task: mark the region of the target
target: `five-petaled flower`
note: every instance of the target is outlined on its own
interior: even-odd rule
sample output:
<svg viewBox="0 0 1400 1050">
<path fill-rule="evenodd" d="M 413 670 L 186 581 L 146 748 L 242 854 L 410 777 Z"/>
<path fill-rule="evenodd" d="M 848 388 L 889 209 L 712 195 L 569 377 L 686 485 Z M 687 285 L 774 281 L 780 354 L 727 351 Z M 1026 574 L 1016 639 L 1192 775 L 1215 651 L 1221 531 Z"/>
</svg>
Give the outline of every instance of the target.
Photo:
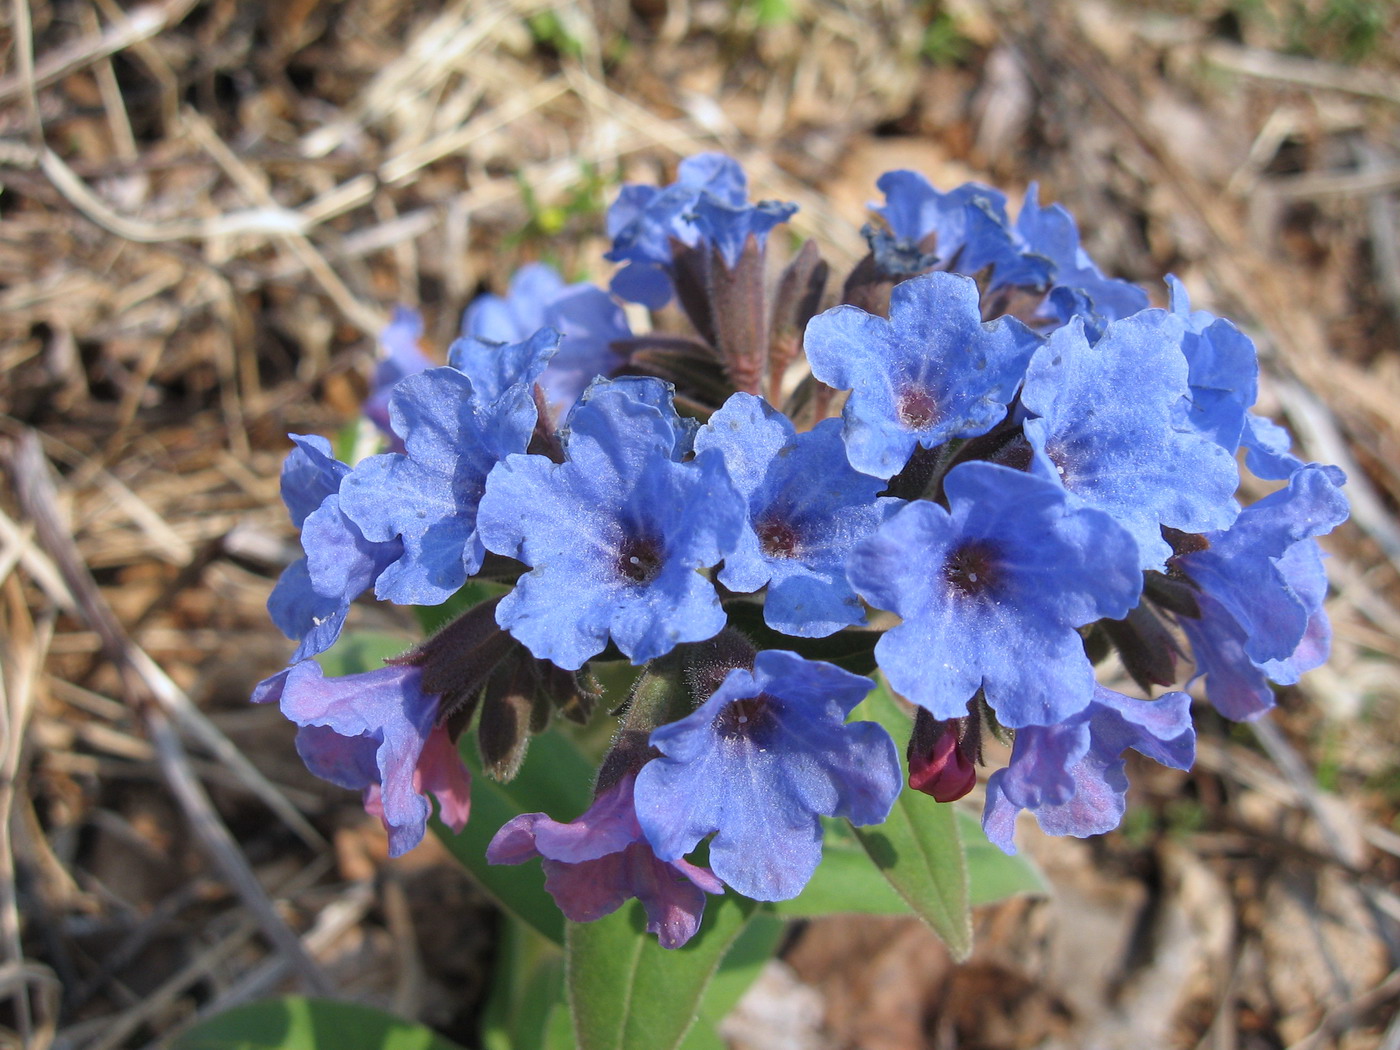
<svg viewBox="0 0 1400 1050">
<path fill-rule="evenodd" d="M 680 643 L 705 640 L 720 631 L 727 621 L 713 584 L 701 572 L 717 565 L 736 540 L 745 513 L 717 451 L 706 451 L 680 462 L 677 443 L 685 433 L 659 380 L 634 380 L 595 384 L 570 416 L 565 461 L 558 464 L 541 455 L 511 455 L 492 470 L 477 518 L 482 540 L 489 549 L 532 567 L 498 606 L 498 622 L 541 658 L 573 671 L 604 650 L 610 640 L 637 665 L 663 655 Z"/>
<path fill-rule="evenodd" d="M 1102 617 L 1121 618 L 1135 605 L 1142 585 L 1132 538 L 1104 512 L 1072 506 L 1057 486 L 1036 476 L 991 463 L 974 462 L 955 466 L 944 482 L 949 508 L 925 500 L 908 504 L 855 549 L 849 564 L 850 581 L 872 605 L 898 613 L 904 621 L 882 635 L 874 651 L 893 688 L 940 719 L 959 718 L 980 689 L 1004 726 L 1050 725 L 1076 714 L 1091 701 L 1094 674 L 1077 629 Z"/>
<path fill-rule="evenodd" d="M 638 819 L 657 856 L 666 861 L 681 858 L 712 832 L 709 859 L 715 874 L 740 893 L 758 900 L 785 900 L 799 893 L 820 861 L 822 832 L 819 816 L 844 816 L 857 825 L 880 823 L 886 818 L 902 783 L 895 743 L 880 725 L 870 722 L 845 723 L 845 719 L 875 683 L 829 664 L 805 660 L 794 653 L 771 649 L 758 654 L 753 670 L 732 669 L 716 691 L 688 717 L 653 730 L 650 743 L 662 753 L 638 773 L 635 801 Z"/>
</svg>

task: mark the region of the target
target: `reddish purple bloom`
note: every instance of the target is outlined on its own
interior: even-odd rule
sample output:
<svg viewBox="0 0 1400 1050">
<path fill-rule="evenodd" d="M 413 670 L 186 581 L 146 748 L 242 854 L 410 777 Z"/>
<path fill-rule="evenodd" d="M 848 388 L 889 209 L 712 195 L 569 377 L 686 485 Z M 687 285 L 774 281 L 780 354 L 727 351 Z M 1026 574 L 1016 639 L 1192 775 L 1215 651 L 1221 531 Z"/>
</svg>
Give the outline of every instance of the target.
<svg viewBox="0 0 1400 1050">
<path fill-rule="evenodd" d="M 469 774 L 443 728 L 437 725 L 441 697 L 422 689 L 422 668 L 398 664 L 359 674 L 327 678 L 314 660 L 306 660 L 260 683 L 253 695 L 254 702 L 279 702 L 283 714 L 300 727 L 295 745 L 310 772 L 343 788 L 365 792 L 366 809 L 381 817 L 389 836 L 390 856 L 400 856 L 421 842 L 431 810 L 425 791 L 437 796 L 443 820 L 459 831 L 466 822 L 469 806 Z"/>
<path fill-rule="evenodd" d="M 917 729 L 908 756 L 909 762 L 908 787 L 930 796 L 940 803 L 952 802 L 967 795 L 975 785 L 977 778 L 977 767 L 962 750 L 954 721 L 941 723 L 933 743 L 915 748 L 914 743 L 922 744 Z"/>
<path fill-rule="evenodd" d="M 659 861 L 644 838 L 633 807 L 634 775 L 629 774 L 599 795 L 582 817 L 564 825 L 539 812 L 520 815 L 503 826 L 486 850 L 491 864 L 519 864 L 539 856 L 546 876 L 546 887 L 566 917 L 575 922 L 589 922 L 604 917 L 633 897 L 641 900 L 648 917 L 647 931 L 657 934 L 661 947 L 671 949 L 683 946 L 698 930 L 705 904 L 705 894 L 723 894 L 724 884 L 708 870 L 678 858 L 669 862 Z"/>
</svg>

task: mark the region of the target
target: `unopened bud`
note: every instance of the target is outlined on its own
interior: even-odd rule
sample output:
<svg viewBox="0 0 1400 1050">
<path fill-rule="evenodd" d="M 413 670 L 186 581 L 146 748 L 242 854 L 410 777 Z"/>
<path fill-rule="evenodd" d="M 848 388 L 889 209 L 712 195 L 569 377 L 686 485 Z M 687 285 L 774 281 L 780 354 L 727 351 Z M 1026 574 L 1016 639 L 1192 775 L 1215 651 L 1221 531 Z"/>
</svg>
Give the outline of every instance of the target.
<svg viewBox="0 0 1400 1050">
<path fill-rule="evenodd" d="M 936 720 L 926 709 L 918 708 L 907 754 L 909 766 L 908 784 L 911 788 L 931 796 L 938 802 L 952 802 L 968 794 L 976 782 L 976 767 L 962 747 L 963 728 L 968 719 Z"/>
</svg>

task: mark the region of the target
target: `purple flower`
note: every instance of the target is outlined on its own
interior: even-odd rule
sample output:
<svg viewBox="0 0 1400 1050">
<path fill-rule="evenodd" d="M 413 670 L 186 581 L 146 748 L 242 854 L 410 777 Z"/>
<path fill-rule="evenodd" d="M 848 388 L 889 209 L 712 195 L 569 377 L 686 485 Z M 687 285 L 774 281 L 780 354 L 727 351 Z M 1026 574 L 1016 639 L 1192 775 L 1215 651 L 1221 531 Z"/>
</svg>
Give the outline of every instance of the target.
<svg viewBox="0 0 1400 1050">
<path fill-rule="evenodd" d="M 455 368 L 435 368 L 401 381 L 389 405 L 395 432 L 403 436 L 406 452 L 374 456 L 359 464 L 342 484 L 341 507 L 371 542 L 403 541 L 403 554 L 379 574 L 376 595 L 398 604 L 433 605 L 447 600 L 480 566 L 485 551 L 477 532 L 477 508 L 489 470 L 508 454 L 525 451 L 536 421 L 536 408 L 529 386 L 534 377 L 528 374 L 491 403 L 480 403 L 470 380 Z M 519 351 L 525 355 L 532 346 L 525 343 Z"/>
<path fill-rule="evenodd" d="M 281 479 L 282 494 L 294 524 L 301 529 L 302 546 L 308 554 L 285 569 L 268 599 L 269 616 L 284 634 L 300 643 L 291 661 L 295 663 L 327 649 L 338 639 L 350 606 L 402 552 L 402 546 L 395 538 L 384 542 L 370 542 L 340 508 L 339 488 L 350 467 L 332 458 L 330 442 L 319 436 L 290 435 L 296 446 L 284 463 Z"/>
<path fill-rule="evenodd" d="M 977 779 L 977 767 L 964 749 L 956 720 L 937 722 L 920 708 L 907 751 L 909 787 L 944 803 L 956 801 L 970 793 Z"/>
<path fill-rule="evenodd" d="M 430 731 L 425 741 L 414 772 L 414 788 L 421 795 L 431 794 L 438 802 L 440 820 L 454 832 L 461 833 L 470 816 L 470 772 L 445 726 L 439 725 Z M 382 783 L 372 783 L 365 791 L 364 805 L 366 812 L 381 819 L 387 831 L 392 830 L 386 815 Z M 301 730 L 299 736 L 311 732 L 324 732 L 324 730 Z"/>
<path fill-rule="evenodd" d="M 299 727 L 296 746 L 310 772 L 341 787 L 364 792 L 368 809 L 380 815 L 389 836 L 390 856 L 400 856 L 421 842 L 431 808 L 424 791 L 431 791 L 438 799 L 444 821 L 460 831 L 468 815 L 470 777 L 443 729 L 434 729 L 439 711 L 439 695 L 422 691 L 421 668 L 395 665 L 360 674 L 327 679 L 315 660 L 304 661 L 259 685 L 254 702 L 280 701 L 281 712 Z"/>
<path fill-rule="evenodd" d="M 659 860 L 643 837 L 633 805 L 634 776 L 629 774 L 599 795 L 582 817 L 564 825 L 539 812 L 516 816 L 499 830 L 485 853 L 490 864 L 519 864 L 540 856 L 546 877 L 545 887 L 566 917 L 575 922 L 591 922 L 611 913 L 632 897 L 640 899 L 648 917 L 647 931 L 656 934 L 662 947 L 672 949 L 683 946 L 698 930 L 705 904 L 705 894 L 723 894 L 724 884 L 709 870 L 678 858 L 666 863 Z"/>
<path fill-rule="evenodd" d="M 1237 720 L 1253 718 L 1274 705 L 1268 681 L 1290 684 L 1326 659 L 1331 633 L 1323 607 L 1327 583 L 1315 537 L 1329 532 L 1348 517 L 1347 501 L 1339 489 L 1345 479 L 1338 468 L 1308 465 L 1295 472 L 1288 486 L 1243 509 L 1230 530 L 1205 535 L 1208 546 L 1174 559 L 1174 568 L 1196 584 L 1200 617 L 1177 617 L 1190 642 L 1197 664 L 1197 676 L 1205 676 L 1207 696 L 1226 717 Z"/>
<path fill-rule="evenodd" d="M 1078 501 L 1112 515 L 1131 532 L 1140 549 L 1140 568 L 1160 569 L 1172 551 L 1161 535 L 1162 524 L 1188 533 L 1224 528 L 1234 519 L 1238 471 L 1231 452 L 1194 431 L 1178 429 L 1181 402 L 1188 397 L 1188 365 L 1181 349 L 1184 325 L 1180 317 L 1158 310 L 1149 310 L 1109 325 L 1100 341 L 1090 345 L 1078 320 L 1052 334 L 1031 360 L 1021 397 L 1023 406 L 1036 417 L 1024 422 L 1024 432 L 1034 451 L 1032 470 L 1061 484 Z"/>
<path fill-rule="evenodd" d="M 1058 723 L 1082 710 L 1093 698 L 1093 670 L 1076 629 L 1102 617 L 1121 618 L 1137 603 L 1142 584 L 1133 539 L 1106 514 L 1089 508 L 1075 509 L 1055 484 L 1001 465 L 972 461 L 955 467 L 944 480 L 948 509 L 926 500 L 908 504 L 854 550 L 847 569 L 851 583 L 872 605 L 898 613 L 904 621 L 881 636 L 874 653 L 893 688 L 941 720 L 965 716 L 968 703 L 981 688 L 1002 724 L 1014 728 Z"/>
<path fill-rule="evenodd" d="M 889 478 L 902 469 L 917 445 L 930 449 L 951 439 L 982 435 L 1003 419 L 1039 339 L 1013 317 L 982 324 L 977 285 L 968 277 L 938 272 L 904 281 L 892 290 L 889 320 L 848 305 L 831 309 L 808 322 L 804 342 L 814 377 L 834 388 L 852 390 L 843 411 L 848 458 L 855 469 L 879 478 Z"/>
<path fill-rule="evenodd" d="M 1195 758 L 1195 735 L 1190 716 L 1191 697 L 1183 692 L 1170 692 L 1153 701 L 1137 700 L 1096 685 L 1093 700 L 1084 710 L 1059 724 L 1018 730 L 1009 766 L 992 774 L 988 781 L 983 825 L 989 839 L 1010 855 L 1017 852 L 1012 838 L 1017 814 L 1024 809 L 1034 812 L 1042 829 L 1049 834 L 1085 837 L 1116 829 L 1124 813 L 1127 782 L 1123 753 L 1129 748 L 1172 768 L 1188 770 Z"/>
<path fill-rule="evenodd" d="M 1026 250 L 1047 257 L 1054 265 L 1054 288 L 1064 287 L 1086 295 L 1095 313 L 1109 321 L 1127 317 L 1148 307 L 1148 297 L 1142 289 L 1126 281 L 1107 278 L 1082 247 L 1075 221 L 1068 211 L 1058 204 L 1042 207 L 1038 204 L 1038 186 L 1033 182 L 1028 188 L 1015 226 Z"/>
<path fill-rule="evenodd" d="M 672 240 L 692 248 L 703 242 L 713 244 L 731 270 L 736 264 L 750 234 L 762 245 L 771 227 L 789 218 L 796 205 L 768 202 L 751 205 L 747 198 L 747 177 L 735 160 L 719 153 L 701 153 L 680 162 L 676 182 L 664 188 L 626 185 L 607 214 L 607 229 L 614 245 L 605 258 L 628 264 L 612 278 L 612 291 L 622 298 L 658 310 L 674 295 L 671 280 Z"/>
<path fill-rule="evenodd" d="M 744 506 L 730 483 L 719 452 L 706 452 L 680 463 L 677 443 L 685 438 L 665 385 L 656 380 L 597 382 L 571 414 L 564 464 L 535 455 L 511 455 L 491 471 L 477 517 L 481 539 L 489 549 L 532 566 L 498 607 L 496 620 L 536 655 L 571 671 L 604 649 L 610 639 L 637 665 L 663 654 L 681 642 L 704 640 L 719 631 L 727 621 L 712 583 L 699 573 L 714 566 L 733 546 L 743 522 Z"/>
<path fill-rule="evenodd" d="M 783 651 L 764 651 L 757 655 L 754 670 L 733 669 L 707 701 L 686 718 L 654 730 L 649 741 L 663 754 L 642 768 L 636 783 L 636 813 L 647 839 L 661 860 L 680 858 L 713 832 L 709 858 L 716 875 L 740 893 L 758 900 L 785 900 L 798 895 L 821 859 L 822 816 L 844 816 L 860 826 L 884 821 L 901 787 L 901 771 L 894 743 L 883 728 L 872 722 L 845 724 L 845 718 L 874 685 L 869 679 Z"/>
<path fill-rule="evenodd" d="M 727 553 L 718 579 L 733 591 L 750 592 L 767 585 L 763 616 L 769 625 L 792 636 L 821 637 L 865 620 L 861 602 L 845 578 L 845 562 L 850 549 L 880 523 L 899 501 L 877 497 L 885 482 L 853 470 L 847 460 L 839 420 L 824 420 L 814 430 L 798 435 L 789 420 L 758 397 L 737 392 L 716 412 L 695 439 L 696 450 L 718 449 L 729 474 L 748 507 L 747 521 L 735 547 Z"/>
</svg>

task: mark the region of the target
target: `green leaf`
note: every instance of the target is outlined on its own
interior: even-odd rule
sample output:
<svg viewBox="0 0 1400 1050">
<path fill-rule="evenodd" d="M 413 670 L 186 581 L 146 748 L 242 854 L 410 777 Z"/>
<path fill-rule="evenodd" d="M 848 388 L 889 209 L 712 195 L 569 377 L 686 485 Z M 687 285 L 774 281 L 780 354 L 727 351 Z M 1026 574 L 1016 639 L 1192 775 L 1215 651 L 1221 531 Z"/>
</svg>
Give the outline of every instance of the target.
<svg viewBox="0 0 1400 1050">
<path fill-rule="evenodd" d="M 574 1044 L 570 1020 L 564 999 L 563 956 L 558 946 L 521 921 L 508 914 L 503 917 L 500 944 L 493 970 L 493 985 L 482 1019 L 482 1041 L 484 1050 L 571 1050 Z"/>
<path fill-rule="evenodd" d="M 457 1044 L 444 1039 L 426 1027 L 366 1006 L 338 1001 L 288 997 L 238 1006 L 198 1024 L 175 1038 L 169 1050 L 462 1050 Z"/>
<path fill-rule="evenodd" d="M 718 1026 L 733 1009 L 759 975 L 764 965 L 775 953 L 787 924 L 767 910 L 757 910 L 729 949 L 704 994 L 702 998 L 696 1023 L 680 1045 L 680 1050 L 726 1050 L 726 1042 L 719 1036 Z"/>
<path fill-rule="evenodd" d="M 773 913 L 786 919 L 811 918 L 832 914 L 906 915 L 914 913 L 906 900 L 899 895 L 860 843 L 854 828 L 844 821 L 826 820 L 826 840 L 821 864 L 799 897 L 769 905 Z M 987 839 L 976 816 L 957 808 L 956 821 L 967 856 L 969 903 L 973 907 L 998 901 L 1020 894 L 1046 894 L 1049 889 L 1036 865 L 1023 855 L 1008 856 Z M 930 800 L 919 807 L 937 804 Z"/>
<path fill-rule="evenodd" d="M 569 739 L 555 729 L 534 737 L 519 774 L 507 784 L 495 781 L 482 774 L 474 745 L 464 736 L 460 752 L 473 770 L 472 813 L 464 831 L 457 835 L 435 819 L 432 826 L 440 839 L 496 902 L 559 946 L 564 944 L 564 920 L 544 887 L 544 875 L 538 862 L 507 866 L 487 864 L 485 857 L 486 846 L 505 822 L 524 812 L 546 812 L 559 821 L 573 820 L 590 805 L 594 769 Z"/>
<path fill-rule="evenodd" d="M 603 919 L 587 924 L 567 923 L 566 980 L 579 1050 L 674 1050 L 697 1019 L 702 998 L 718 966 L 747 923 L 755 907 L 753 902 L 732 894 L 708 899 L 705 919 L 697 935 L 681 949 L 661 949 L 654 935 L 645 932 L 646 920 L 641 904 L 635 900 Z"/>
<path fill-rule="evenodd" d="M 795 13 L 793 0 L 754 0 L 753 6 L 756 12 L 758 24 L 763 27 L 786 25 L 795 20 Z"/>
<path fill-rule="evenodd" d="M 937 803 L 921 793 L 903 789 L 887 820 L 882 825 L 854 829 L 855 833 L 877 867 L 900 896 L 942 938 L 955 959 L 964 960 L 971 952 L 971 900 L 968 887 L 968 868 L 953 805 Z M 854 716 L 872 719 L 885 726 L 898 742 L 907 739 L 911 726 L 910 717 L 901 710 L 882 680 L 856 711 Z"/>
<path fill-rule="evenodd" d="M 356 631 L 343 634 L 331 648 L 315 657 L 326 675 L 335 677 L 366 672 L 383 667 L 386 659 L 404 653 L 415 644 L 414 640 L 404 635 L 381 632 Z"/>
<path fill-rule="evenodd" d="M 957 815 L 962 837 L 965 844 L 971 904 L 975 906 L 992 903 L 1020 894 L 1037 895 L 1048 895 L 1049 888 L 1042 874 L 1033 862 L 1023 854 L 1007 855 L 988 840 L 978 820 L 970 814 L 959 810 Z"/>
<path fill-rule="evenodd" d="M 812 918 L 825 915 L 854 913 L 888 915 L 911 915 L 911 906 L 895 890 L 859 842 L 828 842 L 824 847 L 821 863 L 801 894 L 795 898 L 774 903 L 771 907 L 777 915 L 787 918 Z"/>
</svg>

